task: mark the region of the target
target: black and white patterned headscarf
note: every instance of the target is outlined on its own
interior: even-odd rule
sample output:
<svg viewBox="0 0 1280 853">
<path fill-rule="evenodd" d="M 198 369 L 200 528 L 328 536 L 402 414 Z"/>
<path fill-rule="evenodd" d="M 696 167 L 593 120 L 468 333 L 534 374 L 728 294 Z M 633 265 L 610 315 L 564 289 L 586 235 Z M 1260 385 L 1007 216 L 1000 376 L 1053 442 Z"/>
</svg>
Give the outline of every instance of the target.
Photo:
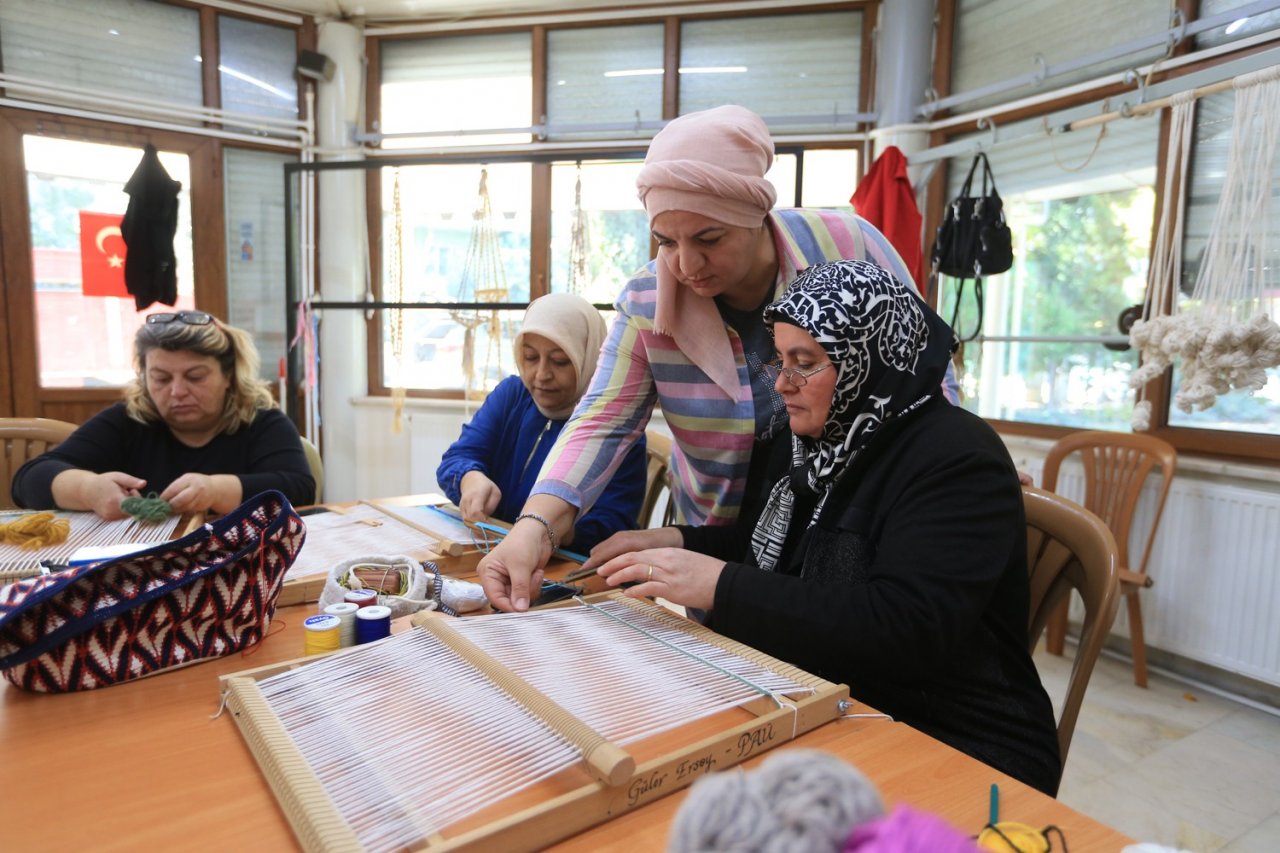
<svg viewBox="0 0 1280 853">
<path fill-rule="evenodd" d="M 850 260 L 818 265 L 805 270 L 790 284 L 781 298 L 765 308 L 764 318 L 770 329 L 780 321 L 804 329 L 823 349 L 836 370 L 836 381 L 827 421 L 819 438 L 793 436 L 792 472 L 775 485 L 752 535 L 752 549 L 758 565 L 768 571 L 776 568 L 787 534 L 797 491 L 819 497 L 810 525 L 816 520 L 831 488 L 882 424 L 913 410 L 938 393 L 956 341 L 951 329 L 914 292 L 881 267 L 865 261 Z"/>
</svg>

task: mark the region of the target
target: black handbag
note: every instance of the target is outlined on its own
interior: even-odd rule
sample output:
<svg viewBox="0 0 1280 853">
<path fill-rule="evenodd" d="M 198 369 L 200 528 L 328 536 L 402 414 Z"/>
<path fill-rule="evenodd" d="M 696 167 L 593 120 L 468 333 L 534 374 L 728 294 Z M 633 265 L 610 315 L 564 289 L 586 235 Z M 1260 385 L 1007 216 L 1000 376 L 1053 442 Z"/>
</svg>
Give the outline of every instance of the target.
<svg viewBox="0 0 1280 853">
<path fill-rule="evenodd" d="M 959 278 L 950 323 L 960 341 L 975 339 L 982 330 L 983 302 L 982 278 L 987 275 L 1003 273 L 1011 269 L 1013 258 L 1010 231 L 1005 221 L 1002 202 L 985 153 L 980 152 L 975 156 L 959 195 L 951 201 L 937 230 L 932 256 L 931 286 L 935 286 L 938 274 Z M 972 334 L 964 336 L 955 328 L 963 295 L 965 280 L 974 278 L 974 292 L 978 309 L 978 321 Z M 980 163 L 982 167 L 980 195 L 972 195 L 973 179 Z"/>
</svg>

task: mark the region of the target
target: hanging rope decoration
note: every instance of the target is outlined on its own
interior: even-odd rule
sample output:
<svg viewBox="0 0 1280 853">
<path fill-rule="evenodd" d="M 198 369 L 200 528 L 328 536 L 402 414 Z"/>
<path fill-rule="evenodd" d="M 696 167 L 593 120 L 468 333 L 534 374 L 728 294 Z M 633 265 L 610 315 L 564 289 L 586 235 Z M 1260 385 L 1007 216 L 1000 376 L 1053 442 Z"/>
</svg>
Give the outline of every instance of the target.
<svg viewBox="0 0 1280 853">
<path fill-rule="evenodd" d="M 582 296 L 589 285 L 590 277 L 588 251 L 589 241 L 588 218 L 582 204 L 582 169 L 580 161 L 577 168 L 575 191 L 575 203 L 572 223 L 569 262 L 569 275 L 568 292 Z"/>
<path fill-rule="evenodd" d="M 71 525 L 69 521 L 50 512 L 38 512 L 23 516 L 13 521 L 0 524 L 0 542 L 19 546 L 26 550 L 34 550 L 64 542 L 68 539 Z"/>
<path fill-rule="evenodd" d="M 473 213 L 473 224 L 459 291 L 459 302 L 503 302 L 508 300 L 509 292 L 501 259 L 499 238 L 493 225 L 491 202 L 487 184 L 487 169 L 481 169 L 477 207 Z M 464 398 L 471 399 L 476 371 L 475 330 L 482 326 L 488 326 L 489 338 L 484 360 L 484 375 L 488 375 L 495 364 L 501 368 L 500 342 L 512 338 L 509 323 L 503 323 L 497 310 L 486 312 L 474 309 L 459 309 L 450 312 L 450 316 L 465 329 L 463 354 Z"/>
<path fill-rule="evenodd" d="M 1218 396 L 1239 389 L 1257 391 L 1267 383 L 1266 369 L 1280 365 L 1280 327 L 1266 312 L 1265 293 L 1273 287 L 1274 274 L 1268 271 L 1267 240 L 1277 144 L 1280 140 L 1280 70 L 1279 66 L 1236 78 L 1233 125 L 1222 191 L 1191 299 L 1177 315 L 1172 312 L 1173 305 L 1162 305 L 1163 310 L 1133 324 L 1129 338 L 1142 357 L 1143 365 L 1131 378 L 1131 384 L 1139 388 L 1164 371 L 1176 359 L 1182 360 L 1182 380 L 1173 401 L 1184 412 L 1212 407 Z M 1161 259 L 1160 275 L 1169 275 L 1171 256 Z M 1135 409 L 1135 424 L 1150 416 Z M 1188 126 L 1179 129 L 1187 137 L 1191 131 Z"/>
<path fill-rule="evenodd" d="M 174 513 L 171 505 L 165 500 L 161 499 L 157 492 L 152 492 L 144 497 L 131 497 L 123 499 L 120 505 L 123 512 L 140 522 L 150 524 L 162 521 Z"/>
<path fill-rule="evenodd" d="M 404 351 L 404 309 L 396 308 L 389 311 L 389 332 L 393 371 L 391 393 L 393 408 L 392 431 L 397 435 L 403 430 L 403 415 L 406 392 L 404 377 L 405 372 Z M 405 301 L 404 284 L 403 241 L 403 215 L 401 199 L 401 174 L 398 168 L 393 171 L 393 237 L 389 267 L 390 280 L 389 285 L 391 302 L 401 302 Z"/>
</svg>

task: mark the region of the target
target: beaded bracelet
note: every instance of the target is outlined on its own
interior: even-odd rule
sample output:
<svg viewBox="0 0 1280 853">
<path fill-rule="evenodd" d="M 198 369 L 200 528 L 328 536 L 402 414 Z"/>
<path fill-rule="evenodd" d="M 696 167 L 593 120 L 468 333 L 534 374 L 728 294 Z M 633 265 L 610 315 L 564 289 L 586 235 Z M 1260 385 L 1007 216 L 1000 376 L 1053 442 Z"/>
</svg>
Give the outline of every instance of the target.
<svg viewBox="0 0 1280 853">
<path fill-rule="evenodd" d="M 535 513 L 525 512 L 517 516 L 513 524 L 525 519 L 537 520 L 544 528 L 553 553 L 557 548 L 557 538 L 554 530 L 551 524 L 547 519 L 540 515 Z"/>
</svg>

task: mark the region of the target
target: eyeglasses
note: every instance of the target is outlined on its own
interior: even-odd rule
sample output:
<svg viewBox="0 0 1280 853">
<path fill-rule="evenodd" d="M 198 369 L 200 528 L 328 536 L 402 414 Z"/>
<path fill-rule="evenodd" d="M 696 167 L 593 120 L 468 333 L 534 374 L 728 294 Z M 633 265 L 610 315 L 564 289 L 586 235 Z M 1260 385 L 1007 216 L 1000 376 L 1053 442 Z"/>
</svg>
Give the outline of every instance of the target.
<svg viewBox="0 0 1280 853">
<path fill-rule="evenodd" d="M 790 384 L 797 388 L 806 386 L 808 378 L 832 366 L 833 363 L 829 361 L 806 371 L 795 367 L 788 368 L 782 366 L 780 362 L 775 361 L 763 364 L 762 368 L 765 374 L 774 383 L 780 375 L 785 377 Z"/>
<path fill-rule="evenodd" d="M 177 321 L 190 325 L 202 326 L 213 323 L 213 316 L 203 311 L 184 310 L 174 313 L 175 312 L 154 313 L 146 316 L 146 324 L 164 324 Z"/>
</svg>

